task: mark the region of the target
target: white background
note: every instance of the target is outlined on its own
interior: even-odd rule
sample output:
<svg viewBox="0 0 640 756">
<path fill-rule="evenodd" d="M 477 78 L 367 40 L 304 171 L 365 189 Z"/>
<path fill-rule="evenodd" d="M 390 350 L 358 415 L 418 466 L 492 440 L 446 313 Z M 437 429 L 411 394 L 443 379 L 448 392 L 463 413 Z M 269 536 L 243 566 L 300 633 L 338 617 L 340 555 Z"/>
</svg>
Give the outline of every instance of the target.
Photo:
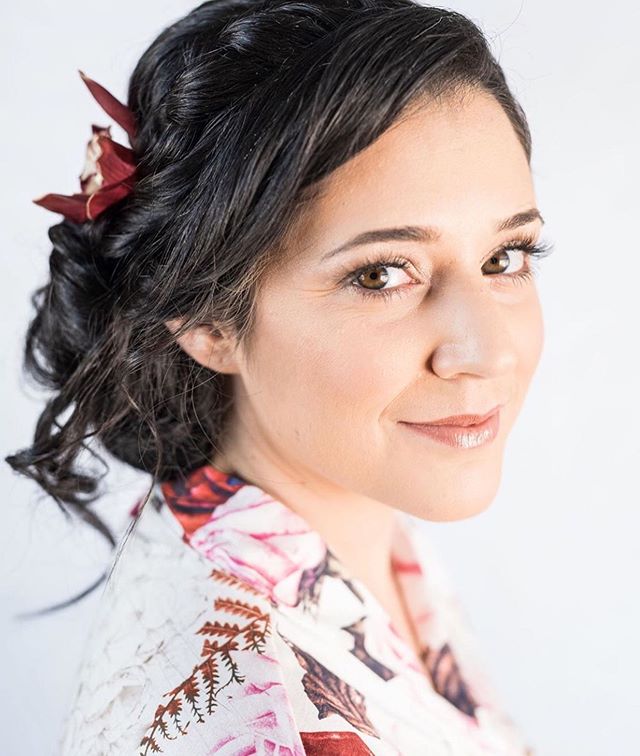
<svg viewBox="0 0 640 756">
<path fill-rule="evenodd" d="M 452 3 L 482 26 L 528 116 L 533 134 L 533 168 L 538 204 L 546 220 L 545 235 L 557 248 L 542 264 L 538 285 L 545 315 L 545 349 L 524 407 L 510 439 L 500 492 L 488 510 L 470 520 L 425 525 L 436 540 L 473 623 L 498 688 L 539 756 L 620 756 L 639 753 L 640 733 L 638 575 L 640 420 L 638 389 L 640 252 L 636 230 L 639 204 L 640 62 L 636 37 L 640 15 L 632 0 L 614 0 L 592 10 L 580 3 L 489 1 Z M 1 25 L 2 131 L 0 140 L 2 287 L 2 456 L 28 445 L 43 402 L 36 389 L 25 384 L 19 367 L 24 331 L 31 315 L 30 293 L 46 279 L 50 245 L 45 232 L 57 217 L 30 201 L 48 191 L 75 192 L 91 122 L 104 123 L 103 113 L 80 81 L 79 68 L 125 100 L 127 78 L 140 54 L 161 29 L 196 5 L 182 1 L 128 2 L 113 0 L 107 5 L 37 0 L 8 6 Z M 111 559 L 107 543 L 86 526 L 69 524 L 52 501 L 2 463 L 0 473 L 3 490 L 0 535 L 1 662 L 0 751 L 7 756 L 51 754 L 71 695 L 80 653 L 101 590 L 67 610 L 40 619 L 18 622 L 11 616 L 67 599 L 94 582 Z M 132 502 L 146 489 L 147 477 L 114 463 L 98 511 L 118 531 Z M 112 122 L 114 139 L 126 143 L 120 128 Z"/>
</svg>

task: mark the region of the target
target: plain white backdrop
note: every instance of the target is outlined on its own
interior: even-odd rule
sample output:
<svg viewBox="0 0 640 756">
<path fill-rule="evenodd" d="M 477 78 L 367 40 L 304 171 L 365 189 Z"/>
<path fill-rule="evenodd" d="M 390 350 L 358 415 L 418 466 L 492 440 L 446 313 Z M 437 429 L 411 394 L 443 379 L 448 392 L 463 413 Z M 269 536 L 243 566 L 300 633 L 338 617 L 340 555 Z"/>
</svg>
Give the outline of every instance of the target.
<svg viewBox="0 0 640 756">
<path fill-rule="evenodd" d="M 532 0 L 488 0 L 447 5 L 470 16 L 484 29 L 528 118 L 533 136 L 533 172 L 538 204 L 547 222 L 542 239 L 554 242 L 555 252 L 541 263 L 538 285 L 545 317 L 545 348 L 528 397 L 510 439 L 499 494 L 486 512 L 465 521 L 424 524 L 437 542 L 473 624 L 499 691 L 539 756 L 618 756 L 638 754 L 640 739 L 640 614 L 638 607 L 640 508 L 640 423 L 638 371 L 640 367 L 640 249 L 636 238 L 639 213 L 640 59 L 636 38 L 640 13 L 632 0 L 613 0 L 593 11 L 583 4 Z M 76 192 L 91 123 L 111 124 L 113 137 L 126 145 L 126 136 L 100 109 L 76 73 L 79 68 L 125 100 L 127 79 L 139 55 L 162 28 L 198 4 L 177 0 L 132 3 L 119 0 L 92 6 L 73 0 L 39 0 L 8 6 L 2 13 L 1 50 L 2 131 L 0 137 L 2 288 L 2 457 L 29 444 L 45 397 L 23 379 L 20 368 L 23 335 L 32 313 L 29 297 L 47 278 L 50 243 L 45 232 L 60 217 L 31 203 L 44 192 Z M 1 751 L 4 756 L 52 755 L 73 688 L 83 644 L 101 589 L 72 607 L 39 619 L 17 621 L 14 615 L 65 600 L 92 584 L 112 558 L 107 544 L 87 526 L 67 522 L 54 502 L 3 463 L 0 555 Z M 118 533 L 130 507 L 147 486 L 148 477 L 112 461 L 98 511 Z"/>
</svg>

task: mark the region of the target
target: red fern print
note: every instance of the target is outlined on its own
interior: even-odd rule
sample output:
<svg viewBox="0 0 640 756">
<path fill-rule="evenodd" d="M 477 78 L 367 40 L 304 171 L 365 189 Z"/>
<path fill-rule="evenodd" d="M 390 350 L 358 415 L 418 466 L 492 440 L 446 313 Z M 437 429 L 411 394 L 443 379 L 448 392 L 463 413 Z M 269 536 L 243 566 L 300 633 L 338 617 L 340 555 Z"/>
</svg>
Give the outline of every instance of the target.
<svg viewBox="0 0 640 756">
<path fill-rule="evenodd" d="M 195 665 L 190 675 L 176 687 L 165 694 L 170 699 L 164 704 L 159 704 L 155 712 L 154 719 L 140 743 L 140 756 L 163 752 L 158 743 L 159 736 L 166 740 L 175 740 L 179 735 L 185 735 L 193 717 L 199 722 L 204 722 L 204 713 L 211 716 L 217 704 L 216 696 L 231 683 L 243 683 L 245 678 L 240 672 L 231 652 L 240 649 L 264 653 L 267 639 L 270 632 L 270 614 L 261 610 L 259 606 L 231 598 L 215 598 L 214 609 L 247 620 L 243 625 L 233 622 L 206 622 L 196 633 L 206 636 L 201 651 L 203 661 Z M 259 596 L 252 587 L 232 576 L 214 569 L 209 575 L 216 580 L 239 588 Z M 180 719 L 186 710 L 189 717 L 184 725 Z M 170 722 L 178 734 L 171 735 Z M 221 674 L 225 674 L 226 681 L 220 685 Z"/>
</svg>

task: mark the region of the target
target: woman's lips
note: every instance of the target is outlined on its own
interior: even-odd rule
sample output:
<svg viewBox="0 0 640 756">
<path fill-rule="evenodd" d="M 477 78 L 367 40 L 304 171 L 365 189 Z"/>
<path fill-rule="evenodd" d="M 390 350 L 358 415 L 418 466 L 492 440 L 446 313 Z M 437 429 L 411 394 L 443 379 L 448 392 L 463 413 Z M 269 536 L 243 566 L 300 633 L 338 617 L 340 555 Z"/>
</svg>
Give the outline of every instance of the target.
<svg viewBox="0 0 640 756">
<path fill-rule="evenodd" d="M 500 412 L 499 408 L 482 422 L 476 424 L 461 426 L 446 424 L 435 425 L 410 423 L 399 421 L 405 426 L 423 436 L 431 438 L 441 443 L 457 448 L 473 448 L 490 442 L 495 438 L 499 430 Z"/>
</svg>

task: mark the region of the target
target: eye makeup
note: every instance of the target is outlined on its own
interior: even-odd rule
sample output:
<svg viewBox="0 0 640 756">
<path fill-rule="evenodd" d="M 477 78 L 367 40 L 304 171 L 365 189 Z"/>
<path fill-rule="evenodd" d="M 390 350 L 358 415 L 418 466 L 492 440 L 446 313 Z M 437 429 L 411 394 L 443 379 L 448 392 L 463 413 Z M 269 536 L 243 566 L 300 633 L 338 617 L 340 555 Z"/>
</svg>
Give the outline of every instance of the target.
<svg viewBox="0 0 640 756">
<path fill-rule="evenodd" d="M 401 256 L 382 253 L 368 258 L 356 270 L 349 270 L 340 280 L 340 286 L 365 299 L 373 299 L 388 300 L 394 296 L 403 296 L 409 288 L 420 282 L 416 280 L 412 283 L 387 288 L 369 289 L 361 285 L 360 279 L 362 275 L 381 268 L 388 269 L 407 270 L 414 267 L 410 261 Z M 487 274 L 503 281 L 509 285 L 522 285 L 532 280 L 537 272 L 537 262 L 551 253 L 555 247 L 551 243 L 535 243 L 534 238 L 529 236 L 514 239 L 501 245 L 498 249 L 494 250 L 488 258 L 497 257 L 506 251 L 515 249 L 524 253 L 525 263 L 524 267 L 515 273 L 503 273 Z"/>
</svg>

